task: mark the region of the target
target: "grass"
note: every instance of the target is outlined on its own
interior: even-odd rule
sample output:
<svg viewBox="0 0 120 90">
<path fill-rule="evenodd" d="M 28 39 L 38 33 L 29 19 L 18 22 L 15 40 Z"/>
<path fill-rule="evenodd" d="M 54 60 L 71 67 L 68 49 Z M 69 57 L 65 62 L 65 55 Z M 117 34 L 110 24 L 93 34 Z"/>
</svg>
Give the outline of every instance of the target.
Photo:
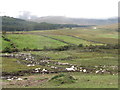
<svg viewBox="0 0 120 90">
<path fill-rule="evenodd" d="M 80 52 L 79 50 L 75 51 L 77 50 L 69 50 L 67 51 L 59 51 L 61 52 L 57 51 L 45 51 L 35 52 L 31 52 L 31 53 L 36 55 L 50 57 L 52 61 L 53 60 L 56 60 L 62 62 L 66 62 L 66 63 L 68 62 L 72 64 L 83 65 L 87 66 L 102 65 L 118 65 L 118 55 L 108 54 L 96 52 Z M 70 61 L 69 59 L 67 60 L 68 57 L 71 57 Z M 60 60 L 63 59 L 66 58 L 65 60 Z"/>
<path fill-rule="evenodd" d="M 15 42 L 16 47 L 19 49 L 27 48 L 34 49 L 43 49 L 44 47 L 49 48 L 54 48 L 66 45 L 66 44 L 63 43 L 56 40 L 55 40 L 41 36 L 35 35 L 18 35 L 12 34 L 14 35 L 7 35 L 7 39 L 8 37 L 14 44 Z"/>
<path fill-rule="evenodd" d="M 0 58 L 1 61 L 2 59 L 2 72 L 6 72 L 11 73 L 20 71 L 27 70 L 34 69 L 38 67 L 42 67 L 40 65 L 38 66 L 28 67 L 27 65 L 23 64 L 17 62 L 18 60 L 14 58 L 6 58 L 2 57 L 4 58 Z"/>
<path fill-rule="evenodd" d="M 100 43 L 96 43 L 90 42 L 80 39 L 69 36 L 66 35 L 71 35 L 77 37 L 83 38 L 84 39 L 96 41 L 105 43 L 110 44 L 117 44 L 118 42 L 118 33 L 115 31 L 111 31 L 104 29 L 95 29 L 97 30 L 90 29 L 86 29 L 76 28 L 72 30 L 68 29 L 54 30 L 37 31 L 35 31 L 23 32 L 26 34 L 16 34 L 6 35 L 7 37 L 8 38 L 13 42 L 18 49 L 28 48 L 32 49 L 36 49 L 51 48 L 56 48 L 61 46 L 68 45 L 64 43 L 57 40 L 52 39 L 47 37 L 40 36 L 41 34 L 44 35 L 59 39 L 67 42 L 73 44 L 80 45 L 78 44 L 88 45 L 92 44 L 93 45 L 101 45 Z M 10 45 L 10 43 L 6 41 L 2 40 L 0 40 L 0 42 L 4 43 L 3 44 L 3 47 L 1 47 L 0 46 L 0 51 L 2 48 L 4 49 L 5 47 L 9 47 Z M 31 35 L 32 34 L 34 35 Z"/>
<path fill-rule="evenodd" d="M 77 45 L 82 44 L 85 46 L 88 45 L 101 45 L 99 44 L 98 44 L 91 42 L 80 39 L 69 36 L 63 35 L 48 35 L 51 37 L 59 39 L 67 42 L 70 43 Z"/>
<path fill-rule="evenodd" d="M 11 43 L 2 39 L 0 42 L 1 46 L 0 47 L 0 51 L 4 50 L 6 47 L 12 48 L 11 47 L 10 43 L 11 45 Z"/>
<path fill-rule="evenodd" d="M 72 37 L 66 35 L 70 35 L 82 38 L 84 39 L 98 41 L 113 44 L 117 44 L 118 39 L 117 32 L 113 31 L 113 30 L 99 29 L 94 30 L 92 29 L 84 29 L 76 28 L 74 29 L 63 29 L 59 30 L 35 31 L 23 32 L 27 34 L 11 34 L 5 35 L 12 41 L 10 42 L 4 41 L 5 40 L 0 40 L 2 42 L 3 42 L 3 46 L 1 49 L 6 47 L 10 47 L 10 44 L 13 43 L 19 49 L 27 48 L 34 49 L 53 48 L 55 48 L 66 45 L 65 43 L 46 37 L 40 36 L 43 35 L 49 36 L 51 37 L 66 41 L 66 42 L 78 45 L 80 44 L 87 45 L 91 44 L 95 45 L 99 45 L 92 42 L 90 42 Z M 117 88 L 118 86 L 118 76 L 116 75 L 104 74 L 100 75 L 100 74 L 91 73 L 87 74 L 79 72 L 75 72 L 73 73 L 71 72 L 66 74 L 71 75 L 77 79 L 75 83 L 64 83 L 64 84 L 53 82 L 49 82 L 50 79 L 59 74 L 42 74 L 26 76 L 22 76 L 22 78 L 27 77 L 28 79 L 29 80 L 17 81 L 2 81 L 8 85 L 2 87 L 13 88 L 62 88 Z M 72 50 L 72 49 L 64 51 L 23 51 L 26 53 L 30 53 L 34 55 L 37 55 L 39 58 L 44 57 L 50 57 L 51 62 L 52 61 L 56 61 L 64 63 L 74 64 L 78 66 L 82 66 L 89 67 L 102 65 L 103 66 L 107 66 L 106 69 L 111 70 L 115 72 L 118 70 L 116 69 L 111 68 L 111 66 L 118 66 L 118 55 L 115 53 L 118 53 L 118 50 L 114 49 L 102 49 L 100 50 L 105 52 L 107 53 L 97 52 L 85 52 L 84 53 L 83 48 L 79 48 L 76 50 Z M 4 58 L 3 56 L 2 61 L 3 72 L 17 72 L 23 70 L 35 69 L 36 67 L 45 68 L 48 70 L 51 68 L 46 66 L 49 65 L 61 67 L 69 67 L 67 66 L 63 66 L 51 64 L 47 64 L 44 66 L 38 65 L 31 67 L 27 67 L 27 65 L 26 64 L 18 63 L 18 61 L 23 62 L 25 61 L 13 58 Z M 47 78 L 47 80 L 41 82 L 41 79 L 44 79 Z M 59 79 L 62 80 L 68 80 L 68 78 L 63 78 L 65 79 Z M 28 85 L 27 84 L 31 82 L 31 83 L 32 84 Z M 111 52 L 109 53 L 106 52 Z"/>
<path fill-rule="evenodd" d="M 88 29 L 76 28 L 72 30 L 68 29 L 54 30 L 40 31 L 32 31 L 29 33 L 34 33 L 35 35 L 35 33 L 39 34 L 52 35 L 59 35 L 57 36 L 62 35 L 72 35 L 78 37 L 84 38 L 85 39 L 97 41 L 107 43 L 113 44 L 117 44 L 118 42 L 117 43 L 118 39 L 118 32 L 117 32 L 114 30 L 108 30 L 104 28 L 93 30 L 95 29 Z"/>
<path fill-rule="evenodd" d="M 66 83 L 62 84 L 54 82 L 51 82 L 47 81 L 49 80 L 55 76 L 59 74 L 50 74 L 52 75 L 48 74 L 40 75 L 24 76 L 21 78 L 27 77 L 29 81 L 27 82 L 28 81 L 24 80 L 21 84 L 20 81 L 10 81 L 9 84 L 8 83 L 5 87 L 5 85 L 2 87 L 9 88 L 118 88 L 118 76 L 116 75 L 104 75 L 90 74 L 74 73 L 67 73 L 69 75 L 70 75 L 76 78 L 77 79 L 75 83 Z M 37 82 L 37 80 L 39 80 L 44 79 L 47 78 L 49 79 L 46 81 L 40 82 Z M 25 84 L 27 84 L 29 82 L 33 81 L 32 82 L 34 83 L 31 84 L 26 86 Z M 6 83 L 9 81 L 5 81 Z M 16 83 L 15 85 L 12 83 Z M 66 73 L 65 73 L 62 74 L 67 74 Z M 25 83 L 23 82 L 26 82 L 27 83 Z M 23 83 L 24 83 L 24 85 L 22 84 Z M 10 84 L 11 82 L 11 86 Z"/>
</svg>

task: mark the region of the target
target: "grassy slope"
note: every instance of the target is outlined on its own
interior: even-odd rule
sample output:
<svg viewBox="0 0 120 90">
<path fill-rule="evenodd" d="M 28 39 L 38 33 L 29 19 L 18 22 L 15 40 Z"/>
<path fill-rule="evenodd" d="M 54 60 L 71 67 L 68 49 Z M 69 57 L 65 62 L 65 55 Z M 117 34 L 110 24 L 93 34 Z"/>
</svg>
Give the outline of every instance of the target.
<svg viewBox="0 0 120 90">
<path fill-rule="evenodd" d="M 0 51 L 6 47 L 11 47 L 10 44 L 10 42 L 6 41 L 1 38 L 0 39 Z"/>
<path fill-rule="evenodd" d="M 101 45 L 98 43 L 99 44 L 91 42 L 90 42 L 83 40 L 75 38 L 68 36 L 65 35 L 70 35 L 78 37 L 89 40 L 97 41 L 107 43 L 113 44 L 117 44 L 118 42 L 118 33 L 114 31 L 110 31 L 103 29 L 95 29 L 97 30 L 89 29 L 84 29 L 76 28 L 71 30 L 69 29 L 55 30 L 39 31 L 25 32 L 27 33 L 36 34 L 34 35 L 29 35 L 23 34 L 25 35 L 17 34 L 7 35 L 8 38 L 11 39 L 11 40 L 16 46 L 17 47 L 20 49 L 26 48 L 27 47 L 33 49 L 43 49 L 44 47 L 51 48 L 55 48 L 57 47 L 66 45 L 65 43 L 55 40 L 51 39 L 46 37 L 40 36 L 41 34 L 52 37 L 68 42 L 73 44 L 77 44 L 77 45 L 82 43 L 83 45 L 87 45 L 91 44 L 96 45 Z M 10 43 L 5 41 L 1 41 L 3 42 L 3 49 L 7 46 L 8 48 Z"/>
<path fill-rule="evenodd" d="M 15 43 L 16 47 L 20 49 L 26 48 L 27 47 L 31 49 L 37 49 L 35 48 L 39 49 L 43 49 L 45 46 L 49 48 L 56 48 L 57 47 L 67 45 L 63 43 L 52 39 L 47 38 L 42 36 L 34 35 L 17 35 L 13 34 L 15 35 L 7 35 L 8 38 L 14 43 Z"/>
<path fill-rule="evenodd" d="M 34 33 L 35 35 L 35 33 L 39 34 L 50 35 L 72 35 L 78 37 L 79 37 L 90 40 L 98 41 L 106 43 L 115 44 L 119 43 L 118 42 L 118 32 L 117 32 L 114 30 L 107 30 L 103 28 L 101 29 L 86 29 L 76 28 L 71 30 L 69 29 L 64 29 L 58 30 L 54 30 L 40 31 L 33 31 L 29 33 Z"/>
<path fill-rule="evenodd" d="M 89 44 L 96 45 L 100 45 L 92 42 L 89 42 L 84 40 L 78 39 L 70 36 L 62 35 L 50 35 L 48 36 L 53 37 L 67 42 L 78 45 L 80 44 L 87 45 L 91 45 Z"/>
</svg>

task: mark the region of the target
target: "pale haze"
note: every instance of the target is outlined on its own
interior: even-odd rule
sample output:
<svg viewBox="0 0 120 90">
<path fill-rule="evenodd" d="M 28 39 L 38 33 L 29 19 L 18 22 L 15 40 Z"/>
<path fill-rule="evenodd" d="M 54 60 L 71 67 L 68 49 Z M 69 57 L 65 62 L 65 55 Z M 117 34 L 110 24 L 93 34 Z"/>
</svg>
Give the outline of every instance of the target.
<svg viewBox="0 0 120 90">
<path fill-rule="evenodd" d="M 78 18 L 104 18 L 117 17 L 118 15 L 118 4 L 119 0 L 1 0 L 0 11 L 0 15 L 5 15 L 13 17 L 18 17 L 18 16 L 22 11 L 26 11 L 31 12 L 32 15 L 35 15 L 39 17 L 46 16 L 62 16 Z"/>
</svg>

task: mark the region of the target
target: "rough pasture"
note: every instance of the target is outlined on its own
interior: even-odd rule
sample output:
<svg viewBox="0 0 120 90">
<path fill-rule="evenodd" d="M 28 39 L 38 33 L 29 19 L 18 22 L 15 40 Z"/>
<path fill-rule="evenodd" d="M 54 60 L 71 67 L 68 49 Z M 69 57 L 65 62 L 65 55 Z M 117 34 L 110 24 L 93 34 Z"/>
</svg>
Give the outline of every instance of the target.
<svg viewBox="0 0 120 90">
<path fill-rule="evenodd" d="M 9 41 L 11 42 L 3 40 L 4 48 L 7 47 L 15 47 L 21 50 L 20 52 L 9 53 L 2 53 L 1 58 L 4 58 L 2 59 L 3 71 L 3 87 L 8 87 L 6 88 L 13 87 L 14 88 L 19 87 L 28 88 L 32 87 L 37 88 L 86 88 L 117 88 L 118 86 L 118 81 L 117 83 L 118 77 L 118 49 L 111 48 L 105 49 L 101 48 L 103 49 L 97 48 L 95 51 L 94 48 L 80 47 L 74 49 L 70 49 L 62 51 L 53 50 L 49 51 L 50 50 L 34 51 L 21 51 L 25 48 L 33 49 L 52 48 L 58 48 L 58 47 L 67 45 L 72 44 L 77 45 L 81 44 L 85 45 L 89 45 L 91 44 L 95 46 L 98 45 L 110 43 L 108 44 L 117 44 L 117 34 L 114 30 L 109 32 L 105 30 L 99 29 L 91 30 L 93 29 L 86 29 L 82 30 L 78 28 L 74 29 L 69 30 L 69 29 L 46 31 L 36 31 L 26 32 L 19 34 L 8 34 L 4 37 L 6 37 L 11 40 Z M 77 79 L 76 83 L 68 84 L 61 84 L 53 82 L 49 82 L 50 79 L 59 74 L 59 73 L 63 73 L 65 74 L 67 73 L 71 75 Z"/>
<path fill-rule="evenodd" d="M 95 29 L 86 29 L 76 28 L 72 30 L 68 29 L 55 30 L 49 31 L 51 30 L 45 31 L 38 31 L 37 34 L 52 35 L 70 35 L 78 37 L 89 40 L 93 40 L 93 41 L 106 43 L 113 44 L 117 44 L 118 42 L 118 32 L 117 32 L 114 30 L 108 30 L 103 28 L 99 29 L 100 28 L 93 30 Z M 34 32 L 28 32 L 31 33 L 35 33 L 33 34 L 37 33 L 33 31 Z"/>
<path fill-rule="evenodd" d="M 118 84 L 116 76 L 117 77 L 119 76 L 113 75 L 114 76 L 108 75 L 104 75 L 94 74 L 90 74 L 74 72 L 75 73 L 69 72 L 71 73 L 63 73 L 66 74 L 71 75 L 75 77 L 77 79 L 75 83 L 67 84 L 68 83 L 64 84 L 60 84 L 55 82 L 50 82 L 49 80 L 53 77 L 59 74 L 43 74 L 37 75 L 25 76 L 19 77 L 23 79 L 24 80 L 12 80 L 8 82 L 9 81 L 4 80 L 3 87 L 4 88 L 10 88 L 8 87 L 15 88 L 94 88 L 92 87 L 97 88 L 115 88 L 119 87 L 116 85 Z"/>
</svg>

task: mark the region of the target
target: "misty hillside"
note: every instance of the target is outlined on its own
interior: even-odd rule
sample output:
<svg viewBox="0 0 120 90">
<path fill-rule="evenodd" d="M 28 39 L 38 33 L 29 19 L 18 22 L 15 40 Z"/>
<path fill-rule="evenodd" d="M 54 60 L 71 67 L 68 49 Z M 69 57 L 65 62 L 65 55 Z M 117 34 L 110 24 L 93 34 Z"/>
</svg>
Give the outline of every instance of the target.
<svg viewBox="0 0 120 90">
<path fill-rule="evenodd" d="M 49 30 L 54 29 L 65 28 L 80 27 L 88 27 L 91 25 L 83 25 L 69 24 L 54 24 L 43 22 L 39 23 L 30 21 L 28 21 L 20 19 L 7 16 L 2 16 L 2 30 L 5 31 L 23 31 L 38 30 Z"/>
<path fill-rule="evenodd" d="M 38 22 L 41 23 L 39 22 L 44 22 L 56 24 L 72 24 L 87 25 L 102 25 L 113 24 L 118 22 L 117 18 L 103 19 L 92 19 L 78 18 L 70 18 L 62 16 L 47 16 L 45 17 L 41 17 L 34 19 L 31 18 L 30 21 Z"/>
</svg>

